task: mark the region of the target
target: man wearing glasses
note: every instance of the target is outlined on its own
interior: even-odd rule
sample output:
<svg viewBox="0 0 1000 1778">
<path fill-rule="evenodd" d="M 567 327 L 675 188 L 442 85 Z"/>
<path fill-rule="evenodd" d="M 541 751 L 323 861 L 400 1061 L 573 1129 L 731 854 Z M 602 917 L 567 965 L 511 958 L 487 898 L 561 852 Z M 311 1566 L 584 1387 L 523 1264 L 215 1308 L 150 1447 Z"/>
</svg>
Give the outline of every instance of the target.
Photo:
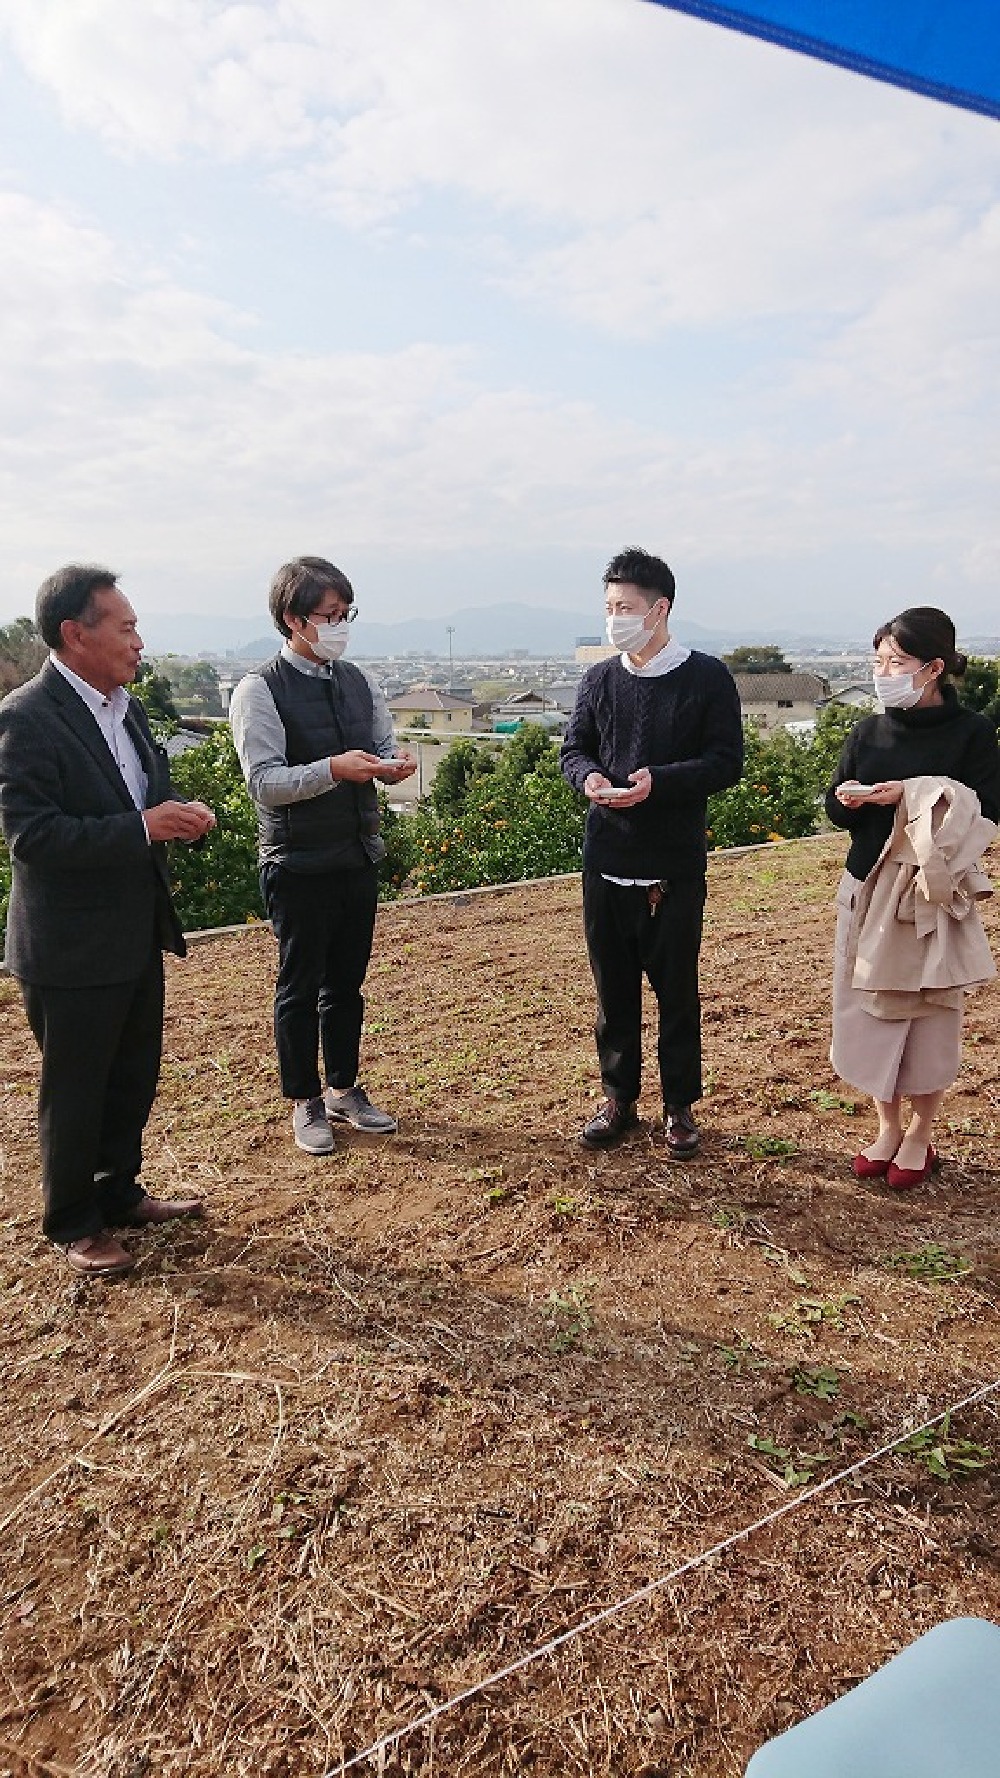
<svg viewBox="0 0 1000 1778">
<path fill-rule="evenodd" d="M 280 949 L 273 1021 L 283 1095 L 293 1101 L 293 1139 L 304 1152 L 322 1156 L 334 1150 L 332 1123 L 345 1122 L 368 1134 L 395 1132 L 396 1120 L 374 1106 L 357 1080 L 363 1012 L 362 988 L 372 948 L 377 898 L 377 866 L 385 851 L 380 835 L 376 783 L 397 784 L 416 771 L 416 757 L 396 750 L 389 711 L 377 682 L 342 657 L 356 611 L 352 586 L 341 570 L 322 558 L 303 556 L 277 570 L 268 598 L 272 619 L 285 640 L 277 657 L 235 687 L 230 714 L 233 737 L 258 819 L 262 898 Z M 316 1064 L 321 1051 L 326 1090 Z"/>
</svg>

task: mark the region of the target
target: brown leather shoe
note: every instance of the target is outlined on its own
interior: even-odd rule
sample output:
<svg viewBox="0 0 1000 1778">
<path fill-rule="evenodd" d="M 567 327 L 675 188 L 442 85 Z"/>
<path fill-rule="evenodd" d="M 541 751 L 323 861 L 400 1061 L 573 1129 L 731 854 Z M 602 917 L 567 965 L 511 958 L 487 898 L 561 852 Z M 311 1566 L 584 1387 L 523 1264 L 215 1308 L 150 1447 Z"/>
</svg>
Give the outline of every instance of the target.
<svg viewBox="0 0 1000 1778">
<path fill-rule="evenodd" d="M 114 1276 L 130 1271 L 136 1263 L 134 1257 L 112 1237 L 102 1231 L 99 1235 L 84 1237 L 69 1243 L 53 1243 L 73 1269 L 82 1274 L 94 1276 Z"/>
<path fill-rule="evenodd" d="M 128 1226 L 141 1226 L 164 1223 L 177 1219 L 201 1217 L 205 1214 L 203 1200 L 197 1199 L 177 1200 L 173 1201 L 159 1199 L 146 1194 L 126 1219 Z"/>
<path fill-rule="evenodd" d="M 620 1142 L 637 1121 L 634 1102 L 626 1103 L 610 1098 L 602 1103 L 595 1114 L 585 1125 L 579 1136 L 580 1143 L 590 1148 L 610 1147 Z"/>
<path fill-rule="evenodd" d="M 691 1158 L 697 1153 L 700 1146 L 701 1134 L 688 1105 L 679 1107 L 667 1107 L 664 1123 L 668 1155 L 672 1158 L 679 1159 Z"/>
</svg>

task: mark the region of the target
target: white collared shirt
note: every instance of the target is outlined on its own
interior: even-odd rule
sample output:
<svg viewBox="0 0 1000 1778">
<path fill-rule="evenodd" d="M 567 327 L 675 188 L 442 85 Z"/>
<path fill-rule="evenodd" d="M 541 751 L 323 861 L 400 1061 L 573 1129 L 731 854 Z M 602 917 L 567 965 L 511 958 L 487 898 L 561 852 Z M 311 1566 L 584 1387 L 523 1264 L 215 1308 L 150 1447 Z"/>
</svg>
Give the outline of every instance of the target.
<svg viewBox="0 0 1000 1778">
<path fill-rule="evenodd" d="M 673 637 L 669 637 L 665 646 L 644 665 L 637 665 L 626 651 L 621 653 L 620 658 L 623 668 L 633 676 L 652 678 L 666 675 L 689 658 L 691 650 Z M 623 878 L 602 873 L 607 881 L 623 886 L 649 887 L 659 879 Z"/>
<path fill-rule="evenodd" d="M 682 664 L 690 657 L 691 649 L 673 637 L 668 637 L 667 643 L 659 652 L 643 665 L 637 665 L 628 653 L 624 652 L 619 656 L 624 670 L 635 676 L 651 678 L 665 675 Z"/>
<path fill-rule="evenodd" d="M 110 698 L 74 673 L 55 653 L 50 653 L 50 662 L 82 700 L 92 715 L 117 765 L 128 792 L 137 809 L 142 813 L 146 806 L 148 780 L 134 743 L 125 726 L 125 719 L 129 706 L 129 695 L 124 687 L 116 687 Z"/>
</svg>

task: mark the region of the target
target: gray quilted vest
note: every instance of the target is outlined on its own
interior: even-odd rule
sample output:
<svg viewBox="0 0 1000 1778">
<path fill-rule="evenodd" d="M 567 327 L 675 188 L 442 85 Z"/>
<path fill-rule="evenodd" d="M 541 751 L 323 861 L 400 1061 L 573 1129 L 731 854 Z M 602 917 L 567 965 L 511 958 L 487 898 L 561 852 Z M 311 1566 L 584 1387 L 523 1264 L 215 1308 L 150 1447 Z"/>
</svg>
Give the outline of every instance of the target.
<svg viewBox="0 0 1000 1778">
<path fill-rule="evenodd" d="M 338 782 L 326 794 L 274 809 L 257 808 L 260 862 L 308 874 L 360 868 L 383 858 L 386 849 L 379 833 L 379 810 L 375 785 Z M 358 668 L 343 660 L 321 675 L 305 675 L 279 656 L 260 671 L 270 691 L 286 734 L 286 758 L 289 765 L 300 765 L 353 749 L 373 750 L 373 698 L 367 679 Z"/>
</svg>

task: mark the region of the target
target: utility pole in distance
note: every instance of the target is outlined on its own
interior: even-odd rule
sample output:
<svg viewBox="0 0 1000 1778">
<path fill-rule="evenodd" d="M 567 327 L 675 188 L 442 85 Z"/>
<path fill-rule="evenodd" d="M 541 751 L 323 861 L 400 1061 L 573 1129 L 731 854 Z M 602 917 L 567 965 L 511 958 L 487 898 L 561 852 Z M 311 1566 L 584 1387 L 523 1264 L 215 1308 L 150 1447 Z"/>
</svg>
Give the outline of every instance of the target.
<svg viewBox="0 0 1000 1778">
<path fill-rule="evenodd" d="M 449 652 L 449 692 L 453 692 L 453 644 L 454 626 L 448 624 L 447 629 Z"/>
</svg>

